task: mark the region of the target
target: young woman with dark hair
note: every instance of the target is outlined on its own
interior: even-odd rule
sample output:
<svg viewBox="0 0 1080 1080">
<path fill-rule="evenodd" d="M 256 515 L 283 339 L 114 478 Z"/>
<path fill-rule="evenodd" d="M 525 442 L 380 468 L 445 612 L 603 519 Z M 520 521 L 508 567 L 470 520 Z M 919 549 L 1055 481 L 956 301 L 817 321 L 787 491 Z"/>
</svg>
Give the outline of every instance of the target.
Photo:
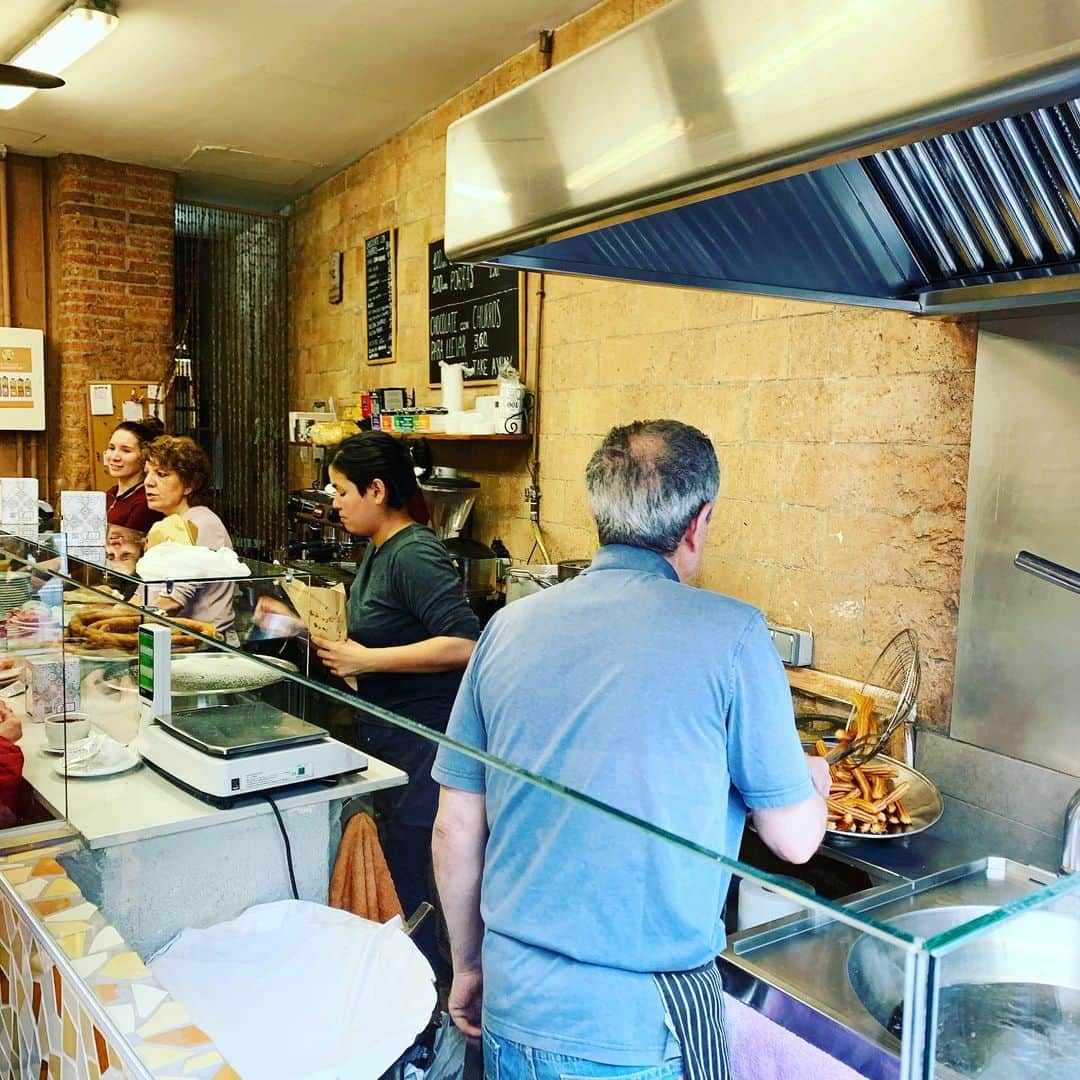
<svg viewBox="0 0 1080 1080">
<path fill-rule="evenodd" d="M 454 698 L 479 633 L 478 620 L 466 602 L 461 582 L 441 541 L 409 513 L 420 490 L 405 446 L 388 434 L 367 431 L 343 442 L 328 468 L 341 523 L 350 533 L 370 539 L 348 599 L 348 640 L 335 642 L 313 637 L 320 658 L 332 675 L 359 677 L 358 694 L 363 700 L 407 717 L 437 731 L 445 731 Z M 370 715 L 361 707 L 358 714 L 359 747 L 409 773 L 407 786 L 376 793 L 382 839 L 389 866 L 406 914 L 435 893 L 430 884 L 431 835 L 439 791 L 430 774 L 436 744 Z M 437 971 L 440 966 L 432 919 L 414 938 Z"/>
<path fill-rule="evenodd" d="M 162 433 L 161 422 L 155 419 L 146 422 L 123 421 L 112 431 L 104 457 L 107 470 L 117 483 L 105 493 L 108 524 L 144 533 L 163 516 L 148 506 L 144 484 L 146 453 L 151 442 Z"/>
</svg>

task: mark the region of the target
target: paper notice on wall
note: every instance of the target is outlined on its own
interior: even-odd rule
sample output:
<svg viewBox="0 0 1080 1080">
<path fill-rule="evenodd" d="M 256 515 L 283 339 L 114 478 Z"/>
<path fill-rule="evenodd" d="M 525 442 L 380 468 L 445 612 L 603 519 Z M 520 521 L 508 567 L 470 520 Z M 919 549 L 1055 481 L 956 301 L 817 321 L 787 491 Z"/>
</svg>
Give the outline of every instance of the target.
<svg viewBox="0 0 1080 1080">
<path fill-rule="evenodd" d="M 341 641 L 347 639 L 347 600 L 344 586 L 340 583 L 330 588 L 311 586 L 299 581 L 291 581 L 283 586 L 298 614 L 312 636 L 334 641 Z M 350 677 L 345 680 L 352 690 L 357 690 L 356 677 Z"/>
<path fill-rule="evenodd" d="M 123 421 L 128 421 L 141 422 L 144 418 L 144 408 L 141 401 L 137 401 L 125 400 L 122 404 Z"/>
<path fill-rule="evenodd" d="M 90 384 L 91 415 L 113 415 L 114 407 L 111 384 Z"/>
<path fill-rule="evenodd" d="M 147 388 L 147 393 L 148 417 L 162 419 L 163 421 L 162 403 L 161 396 L 162 388 L 160 384 L 150 384 Z"/>
</svg>

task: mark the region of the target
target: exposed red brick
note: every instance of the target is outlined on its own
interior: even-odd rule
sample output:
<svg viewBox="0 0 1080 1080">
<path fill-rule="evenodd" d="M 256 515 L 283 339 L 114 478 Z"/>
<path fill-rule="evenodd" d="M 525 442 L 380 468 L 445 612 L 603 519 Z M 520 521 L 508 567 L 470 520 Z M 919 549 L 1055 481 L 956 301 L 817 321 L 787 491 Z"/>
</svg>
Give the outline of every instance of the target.
<svg viewBox="0 0 1080 1080">
<path fill-rule="evenodd" d="M 52 171 L 52 227 L 56 230 L 59 284 L 53 335 L 60 356 L 62 425 L 53 444 L 55 496 L 61 487 L 87 486 L 91 473 L 85 420 L 87 383 L 100 380 L 159 380 L 164 372 L 172 342 L 173 225 L 175 177 L 168 172 L 76 155 L 60 155 Z"/>
</svg>

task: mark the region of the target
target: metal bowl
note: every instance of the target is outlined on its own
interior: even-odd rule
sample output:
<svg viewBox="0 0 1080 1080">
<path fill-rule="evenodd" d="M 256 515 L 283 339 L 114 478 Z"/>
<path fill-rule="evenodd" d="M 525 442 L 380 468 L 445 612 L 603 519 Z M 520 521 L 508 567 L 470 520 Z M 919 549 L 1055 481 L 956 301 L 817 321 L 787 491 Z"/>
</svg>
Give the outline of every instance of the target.
<svg viewBox="0 0 1080 1080">
<path fill-rule="evenodd" d="M 901 840 L 929 829 L 939 820 L 943 812 L 943 801 L 937 788 L 926 776 L 904 763 L 885 755 L 878 755 L 874 760 L 886 762 L 896 770 L 898 781 L 908 781 L 910 786 L 903 798 L 903 803 L 912 820 L 911 826 L 901 833 L 852 833 L 829 828 L 826 833 L 834 841 L 892 841 Z"/>
</svg>

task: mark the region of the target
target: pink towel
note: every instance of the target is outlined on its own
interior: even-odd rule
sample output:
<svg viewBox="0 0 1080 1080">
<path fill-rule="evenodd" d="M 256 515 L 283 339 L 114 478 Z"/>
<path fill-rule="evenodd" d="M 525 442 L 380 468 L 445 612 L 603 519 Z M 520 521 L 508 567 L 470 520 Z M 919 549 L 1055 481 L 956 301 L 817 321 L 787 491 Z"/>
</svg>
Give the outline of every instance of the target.
<svg viewBox="0 0 1080 1080">
<path fill-rule="evenodd" d="M 866 1080 L 861 1074 L 729 995 L 724 993 L 725 1016 L 732 1080 L 792 1080 L 803 1077 L 812 1077 L 816 1080 Z"/>
</svg>

